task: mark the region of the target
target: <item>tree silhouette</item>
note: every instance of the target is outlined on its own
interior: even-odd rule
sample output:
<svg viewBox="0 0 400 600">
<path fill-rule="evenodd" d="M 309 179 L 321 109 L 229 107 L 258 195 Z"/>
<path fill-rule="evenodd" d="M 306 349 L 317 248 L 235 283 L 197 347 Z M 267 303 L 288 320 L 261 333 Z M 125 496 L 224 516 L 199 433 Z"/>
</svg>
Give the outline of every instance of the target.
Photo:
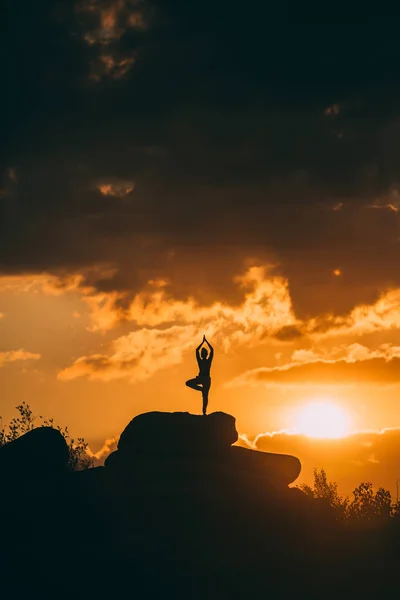
<svg viewBox="0 0 400 600">
<path fill-rule="evenodd" d="M 313 485 L 303 484 L 299 486 L 301 490 L 311 497 L 324 500 L 335 512 L 336 519 L 340 521 L 366 522 L 374 520 L 381 520 L 400 515 L 400 506 L 398 502 L 392 504 L 392 501 L 390 492 L 381 487 L 375 492 L 371 482 L 363 482 L 358 487 L 353 490 L 353 501 L 339 494 L 337 488 L 337 483 L 328 481 L 327 475 L 324 469 L 318 470 L 314 468 L 314 478 Z"/>
<path fill-rule="evenodd" d="M 362 482 L 353 492 L 354 498 L 349 507 L 350 516 L 357 520 L 371 520 L 379 518 L 390 518 L 392 511 L 391 495 L 389 491 L 381 487 L 374 493 L 373 487 L 371 482 Z"/>
<path fill-rule="evenodd" d="M 338 520 L 345 520 L 348 516 L 349 504 L 350 502 L 348 497 L 343 497 L 338 493 L 337 486 L 337 482 L 328 482 L 326 471 L 323 469 L 320 470 L 314 469 L 314 479 L 313 486 L 305 484 L 300 485 L 300 489 L 313 498 L 324 500 L 327 504 L 335 510 L 335 515 Z"/>
</svg>

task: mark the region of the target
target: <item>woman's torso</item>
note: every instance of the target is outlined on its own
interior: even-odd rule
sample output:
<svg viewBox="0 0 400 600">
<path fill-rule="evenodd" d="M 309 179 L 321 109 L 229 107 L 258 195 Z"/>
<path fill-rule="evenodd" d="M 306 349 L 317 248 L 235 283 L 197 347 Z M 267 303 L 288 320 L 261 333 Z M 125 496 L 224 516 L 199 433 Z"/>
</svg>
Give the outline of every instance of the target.
<svg viewBox="0 0 400 600">
<path fill-rule="evenodd" d="M 199 376 L 208 377 L 210 376 L 210 361 L 206 359 L 204 360 L 201 359 L 198 364 L 199 364 Z"/>
</svg>

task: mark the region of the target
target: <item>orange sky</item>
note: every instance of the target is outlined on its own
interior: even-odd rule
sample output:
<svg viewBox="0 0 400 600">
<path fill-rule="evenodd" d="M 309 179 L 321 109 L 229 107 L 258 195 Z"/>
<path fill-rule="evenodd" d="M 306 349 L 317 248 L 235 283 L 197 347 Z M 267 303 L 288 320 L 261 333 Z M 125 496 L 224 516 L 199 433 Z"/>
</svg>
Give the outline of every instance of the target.
<svg viewBox="0 0 400 600">
<path fill-rule="evenodd" d="M 8 59 L 4 82 L 6 108 L 0 112 L 0 332 L 1 414 L 6 422 L 21 401 L 87 439 L 93 452 L 100 452 L 105 441 L 117 436 L 135 414 L 151 410 L 201 410 L 201 399 L 183 383 L 196 374 L 194 350 L 205 332 L 216 349 L 209 408 L 235 414 L 239 431 L 250 444 L 295 453 L 303 460 L 303 476 L 310 477 L 313 467 L 325 467 L 346 491 L 368 477 L 395 490 L 400 384 L 400 146 L 400 81 L 398 75 L 400 46 L 377 19 L 338 21 L 329 9 L 321 19 L 303 7 L 297 16 L 270 3 L 235 12 L 229 2 L 159 2 L 151 0 L 78 0 L 74 3 L 50 1 L 20 5 L 8 1 L 9 25 L 0 40 Z M 287 433 L 261 435 L 304 428 L 304 406 L 328 402 L 349 417 L 347 441 L 306 440 Z M 389 429 L 371 441 L 361 436 Z"/>
<path fill-rule="evenodd" d="M 83 283 L 78 275 L 64 278 L 41 274 L 0 278 L 1 339 L 0 374 L 3 400 L 2 415 L 6 422 L 14 414 L 13 407 L 22 401 L 30 403 L 36 413 L 54 417 L 61 424 L 67 424 L 74 435 L 85 436 L 94 452 L 99 451 L 105 439 L 116 437 L 134 415 L 144 411 L 157 410 L 200 412 L 200 398 L 184 386 L 184 381 L 197 373 L 193 350 L 205 331 L 214 345 L 216 353 L 209 410 L 223 410 L 236 416 L 239 432 L 257 448 L 292 453 L 303 460 L 303 478 L 310 478 L 313 467 L 325 467 L 347 493 L 364 477 L 373 478 L 376 485 L 385 485 L 394 490 L 397 477 L 395 456 L 400 438 L 399 392 L 400 364 L 400 289 L 386 290 L 374 304 L 353 307 L 346 315 L 329 314 L 302 320 L 297 318 L 292 305 L 289 281 L 265 265 L 256 265 L 237 275 L 235 282 L 242 292 L 242 301 L 234 306 L 224 302 L 200 306 L 194 299 L 177 300 L 170 294 L 166 281 L 152 281 L 124 305 L 119 304 L 116 293 L 100 293 Z M 287 433 L 261 434 L 296 430 L 296 416 L 304 405 L 327 400 L 347 412 L 351 436 L 343 440 L 312 440 Z M 338 293 L 336 275 L 332 281 L 332 293 Z M 393 432 L 377 433 L 391 427 Z"/>
</svg>

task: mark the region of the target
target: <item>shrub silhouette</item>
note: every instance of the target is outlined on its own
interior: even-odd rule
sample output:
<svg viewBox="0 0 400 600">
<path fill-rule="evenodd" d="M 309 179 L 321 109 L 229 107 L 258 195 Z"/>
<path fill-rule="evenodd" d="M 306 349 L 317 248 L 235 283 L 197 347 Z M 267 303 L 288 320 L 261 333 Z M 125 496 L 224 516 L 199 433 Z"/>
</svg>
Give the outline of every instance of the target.
<svg viewBox="0 0 400 600">
<path fill-rule="evenodd" d="M 371 482 L 363 482 L 353 490 L 353 501 L 346 496 L 341 496 L 338 492 L 337 487 L 337 483 L 328 481 L 327 475 L 324 469 L 314 469 L 314 480 L 313 485 L 303 484 L 299 486 L 302 491 L 312 498 L 324 500 L 334 511 L 337 520 L 349 522 L 367 522 L 388 519 L 391 517 L 398 517 L 400 514 L 400 505 L 398 501 L 393 504 L 390 492 L 381 487 L 375 492 Z"/>
<path fill-rule="evenodd" d="M 8 425 L 0 427 L 0 446 L 13 441 L 28 432 L 38 427 L 51 427 L 59 431 L 64 438 L 67 444 L 69 452 L 69 457 L 68 468 L 72 471 L 81 471 L 93 467 L 93 459 L 89 457 L 86 451 L 88 445 L 82 437 L 76 439 L 71 436 L 67 427 L 62 427 L 55 423 L 53 418 L 47 419 L 40 415 L 35 417 L 29 405 L 25 402 L 16 406 L 19 416 L 12 419 Z"/>
<path fill-rule="evenodd" d="M 336 482 L 328 482 L 327 475 L 324 469 L 318 470 L 314 468 L 314 478 L 313 487 L 307 484 L 303 484 L 299 486 L 301 490 L 311 497 L 324 500 L 330 507 L 334 509 L 336 518 L 339 520 L 344 520 L 348 518 L 349 512 L 349 506 L 350 502 L 348 497 L 342 497 L 338 492 Z"/>
<path fill-rule="evenodd" d="M 371 482 L 362 482 L 353 492 L 354 499 L 349 506 L 349 517 L 358 520 L 375 520 L 379 518 L 389 518 L 392 512 L 391 493 L 383 488 L 380 488 L 374 493 L 373 487 Z"/>
</svg>

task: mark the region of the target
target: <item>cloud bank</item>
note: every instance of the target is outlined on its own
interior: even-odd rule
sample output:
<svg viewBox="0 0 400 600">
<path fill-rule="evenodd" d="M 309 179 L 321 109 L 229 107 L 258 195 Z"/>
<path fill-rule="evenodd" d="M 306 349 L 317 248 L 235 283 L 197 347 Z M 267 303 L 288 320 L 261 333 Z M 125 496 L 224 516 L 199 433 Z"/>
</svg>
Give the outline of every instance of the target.
<svg viewBox="0 0 400 600">
<path fill-rule="evenodd" d="M 313 482 L 313 468 L 325 469 L 330 480 L 339 481 L 339 491 L 343 494 L 351 494 L 352 490 L 360 483 L 364 481 L 371 481 L 375 487 L 381 486 L 390 490 L 395 500 L 396 494 L 396 481 L 399 477 L 399 470 L 398 461 L 400 442 L 400 428 L 393 428 L 380 431 L 361 431 L 340 439 L 315 439 L 302 435 L 290 434 L 282 432 L 260 434 L 251 440 L 246 436 L 242 436 L 238 444 L 262 451 L 290 454 L 297 456 L 302 462 L 302 472 L 296 484 L 300 482 Z"/>
</svg>

